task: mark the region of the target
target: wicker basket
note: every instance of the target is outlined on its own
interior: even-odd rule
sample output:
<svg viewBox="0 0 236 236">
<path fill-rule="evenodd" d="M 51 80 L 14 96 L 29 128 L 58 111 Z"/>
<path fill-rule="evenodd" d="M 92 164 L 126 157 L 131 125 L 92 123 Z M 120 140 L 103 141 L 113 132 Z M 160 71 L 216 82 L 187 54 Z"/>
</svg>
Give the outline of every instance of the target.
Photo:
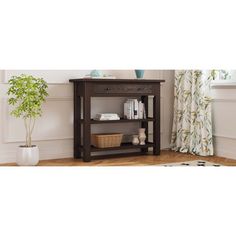
<svg viewBox="0 0 236 236">
<path fill-rule="evenodd" d="M 119 147 L 121 144 L 122 139 L 123 135 L 124 134 L 116 133 L 111 133 L 107 134 L 103 133 L 105 134 L 92 134 L 91 137 L 91 142 L 93 146 L 100 148 L 117 147 Z"/>
</svg>

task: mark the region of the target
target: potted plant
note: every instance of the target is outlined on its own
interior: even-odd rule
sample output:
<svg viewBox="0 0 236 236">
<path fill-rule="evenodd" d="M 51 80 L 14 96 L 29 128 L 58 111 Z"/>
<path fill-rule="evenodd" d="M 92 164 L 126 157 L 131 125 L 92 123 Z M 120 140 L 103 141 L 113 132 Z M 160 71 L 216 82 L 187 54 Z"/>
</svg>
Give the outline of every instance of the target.
<svg viewBox="0 0 236 236">
<path fill-rule="evenodd" d="M 35 119 L 42 115 L 42 105 L 48 95 L 47 90 L 48 87 L 46 81 L 41 78 L 36 78 L 30 75 L 25 75 L 23 74 L 19 76 L 12 76 L 9 82 L 9 88 L 7 93 L 9 97 L 8 101 L 9 105 L 14 107 L 11 113 L 14 117 L 23 119 L 26 133 L 25 145 L 19 146 L 17 153 L 17 157 L 16 161 L 18 165 L 37 165 L 39 161 L 39 150 L 37 146 L 32 144 L 32 135 L 35 124 Z"/>
</svg>

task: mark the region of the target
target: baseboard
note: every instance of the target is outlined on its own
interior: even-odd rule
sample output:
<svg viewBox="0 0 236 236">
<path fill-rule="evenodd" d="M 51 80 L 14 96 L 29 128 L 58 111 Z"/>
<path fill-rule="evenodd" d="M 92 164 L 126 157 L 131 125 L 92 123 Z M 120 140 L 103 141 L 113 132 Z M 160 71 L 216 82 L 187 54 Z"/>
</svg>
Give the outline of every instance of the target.
<svg viewBox="0 0 236 236">
<path fill-rule="evenodd" d="M 73 152 L 66 152 L 64 153 L 50 154 L 44 153 L 46 154 L 42 153 L 40 155 L 40 160 L 48 160 L 59 159 L 68 158 L 72 158 L 73 156 Z"/>
<path fill-rule="evenodd" d="M 41 151 L 40 152 L 40 160 L 51 160 L 67 158 L 72 158 L 73 156 L 73 152 L 71 151 L 60 153 L 49 153 Z M 13 163 L 17 162 L 16 161 L 16 152 L 14 151 L 10 151 L 6 152 L 0 152 L 0 164 Z M 167 147 L 162 147 L 161 150 L 168 150 L 171 148 Z"/>
<path fill-rule="evenodd" d="M 227 137 L 219 137 L 215 136 L 214 138 L 215 154 L 216 155 L 218 156 L 227 158 L 232 159 L 236 159 L 236 139 L 232 139 Z"/>
<path fill-rule="evenodd" d="M 13 163 L 16 161 L 16 152 L 14 151 L 0 151 L 0 164 Z"/>
<path fill-rule="evenodd" d="M 73 152 L 69 152 L 59 153 L 52 154 L 41 152 L 40 153 L 40 160 L 49 160 L 58 159 L 69 158 L 73 157 Z M 8 152 L 0 152 L 0 164 L 13 163 L 17 162 L 16 161 L 16 152 L 14 151 Z"/>
<path fill-rule="evenodd" d="M 215 155 L 220 157 L 229 158 L 227 159 L 232 159 L 236 160 L 236 153 L 233 151 L 224 150 L 218 149 L 219 150 L 215 150 Z"/>
</svg>

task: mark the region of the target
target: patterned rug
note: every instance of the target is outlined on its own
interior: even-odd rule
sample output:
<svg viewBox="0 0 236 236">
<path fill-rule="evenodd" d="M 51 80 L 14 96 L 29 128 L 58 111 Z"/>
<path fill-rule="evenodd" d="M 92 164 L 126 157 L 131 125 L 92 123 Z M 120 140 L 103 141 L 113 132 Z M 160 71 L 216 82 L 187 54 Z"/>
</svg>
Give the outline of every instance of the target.
<svg viewBox="0 0 236 236">
<path fill-rule="evenodd" d="M 191 161 L 181 162 L 171 163 L 161 164 L 160 166 L 170 167 L 175 166 L 188 167 L 186 166 L 200 167 L 198 166 L 202 167 L 209 166 L 217 167 L 224 166 L 216 163 L 215 163 L 202 160 L 193 160 L 195 161 Z"/>
</svg>

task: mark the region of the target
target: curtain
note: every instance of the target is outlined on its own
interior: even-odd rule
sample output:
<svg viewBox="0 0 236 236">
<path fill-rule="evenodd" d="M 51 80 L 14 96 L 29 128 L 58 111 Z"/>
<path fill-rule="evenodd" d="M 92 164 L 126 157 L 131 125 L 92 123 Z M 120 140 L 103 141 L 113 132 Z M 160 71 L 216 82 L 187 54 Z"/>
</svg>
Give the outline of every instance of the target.
<svg viewBox="0 0 236 236">
<path fill-rule="evenodd" d="M 212 80 L 219 77 L 219 71 L 213 70 L 181 70 L 175 72 L 174 105 L 174 114 L 172 131 L 171 144 L 172 150 L 204 156 L 213 155 L 212 121 L 211 112 L 210 84 Z"/>
</svg>

